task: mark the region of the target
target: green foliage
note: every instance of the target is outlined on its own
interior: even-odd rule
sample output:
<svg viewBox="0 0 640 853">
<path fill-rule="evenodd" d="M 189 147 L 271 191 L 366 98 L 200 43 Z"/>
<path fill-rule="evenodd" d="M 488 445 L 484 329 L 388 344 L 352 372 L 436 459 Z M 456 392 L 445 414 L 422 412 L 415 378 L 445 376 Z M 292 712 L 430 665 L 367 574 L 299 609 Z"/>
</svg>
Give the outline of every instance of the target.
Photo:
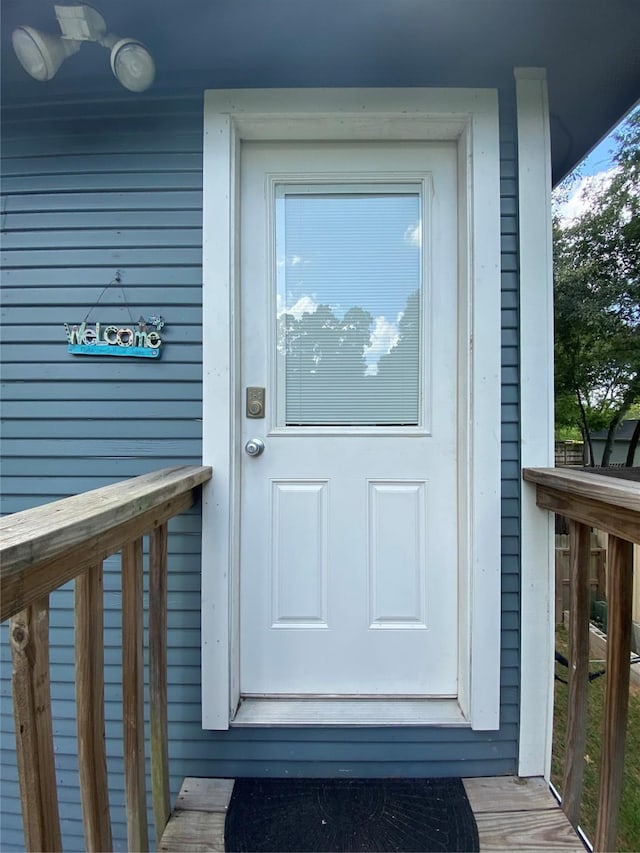
<svg viewBox="0 0 640 853">
<path fill-rule="evenodd" d="M 557 426 L 555 432 L 555 441 L 567 441 L 582 442 L 582 435 L 579 429 L 574 426 Z"/>
<path fill-rule="evenodd" d="M 608 187 L 587 191 L 587 209 L 577 220 L 565 224 L 556 217 L 554 223 L 555 357 L 556 387 L 556 428 L 577 427 L 587 442 L 589 432 L 607 427 L 612 442 L 615 430 L 632 405 L 640 400 L 640 110 L 636 110 L 623 126 L 616 138 L 618 147 L 614 155 L 615 170 Z M 606 450 L 601 464 L 607 464 L 610 447 Z"/>
<path fill-rule="evenodd" d="M 367 363 L 367 351 L 371 345 L 374 320 L 370 312 L 358 306 L 350 307 L 342 317 L 328 305 L 320 304 L 316 308 L 297 317 L 291 313 L 284 313 L 279 317 L 278 350 L 285 355 L 287 379 L 287 416 L 292 423 L 309 416 L 313 405 L 324 423 L 342 423 L 346 412 L 350 412 L 358 423 L 414 424 L 418 422 L 418 365 L 420 345 L 420 295 L 417 291 L 409 295 L 398 325 L 398 336 L 393 346 L 374 363 Z"/>
</svg>

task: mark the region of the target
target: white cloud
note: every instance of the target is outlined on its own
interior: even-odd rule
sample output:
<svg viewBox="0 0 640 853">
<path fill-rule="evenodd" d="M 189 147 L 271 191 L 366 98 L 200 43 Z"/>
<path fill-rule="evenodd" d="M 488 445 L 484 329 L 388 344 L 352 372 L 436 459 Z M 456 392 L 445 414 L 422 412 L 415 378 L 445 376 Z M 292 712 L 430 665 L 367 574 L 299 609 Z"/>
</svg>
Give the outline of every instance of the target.
<svg viewBox="0 0 640 853">
<path fill-rule="evenodd" d="M 607 170 L 588 176 L 584 177 L 577 181 L 567 196 L 563 198 L 562 184 L 559 191 L 554 194 L 554 211 L 559 217 L 564 226 L 570 226 L 590 208 L 593 199 L 608 188 L 619 167 L 613 167 Z"/>
<path fill-rule="evenodd" d="M 364 356 L 367 363 L 366 375 L 376 375 L 378 371 L 378 361 L 382 355 L 389 353 L 392 348 L 397 344 L 399 337 L 398 325 L 390 322 L 383 316 L 381 315 L 375 318 L 373 330 L 371 334 L 370 344 L 364 351 Z"/>
<path fill-rule="evenodd" d="M 304 259 L 301 255 L 294 255 L 285 258 L 282 254 L 277 257 L 276 264 L 278 268 L 290 267 L 294 267 L 302 264 L 307 265 L 309 264 L 309 260 Z"/>
<path fill-rule="evenodd" d="M 300 297 L 293 306 L 286 308 L 283 303 L 282 297 L 279 293 L 277 296 L 277 315 L 278 317 L 285 313 L 292 314 L 298 321 L 304 313 L 313 314 L 318 309 L 318 303 L 312 297 L 307 295 Z"/>
<path fill-rule="evenodd" d="M 414 225 L 410 226 L 405 230 L 404 237 L 405 242 L 412 246 L 421 247 L 422 228 L 422 224 L 419 219 Z"/>
</svg>

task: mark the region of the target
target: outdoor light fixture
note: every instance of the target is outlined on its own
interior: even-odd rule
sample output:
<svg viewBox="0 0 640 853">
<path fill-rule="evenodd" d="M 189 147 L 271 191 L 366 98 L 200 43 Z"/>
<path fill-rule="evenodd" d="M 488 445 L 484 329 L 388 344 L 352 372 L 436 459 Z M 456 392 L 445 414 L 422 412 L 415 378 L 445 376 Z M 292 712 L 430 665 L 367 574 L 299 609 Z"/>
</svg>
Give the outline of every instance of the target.
<svg viewBox="0 0 640 853">
<path fill-rule="evenodd" d="M 125 88 L 135 92 L 141 92 L 147 89 L 153 81 L 155 76 L 155 65 L 152 56 L 142 43 L 136 40 L 128 38 L 122 38 L 116 40 L 111 49 L 110 62 L 112 70 L 116 78 Z"/>
<path fill-rule="evenodd" d="M 32 27 L 22 26 L 13 31 L 12 38 L 14 50 L 23 68 L 38 81 L 44 81 L 52 79 L 62 62 L 70 55 L 78 51 L 81 43 L 71 40 L 65 40 L 60 37 L 40 32 Z"/>
<path fill-rule="evenodd" d="M 133 92 L 142 92 L 151 86 L 155 77 L 155 63 L 147 48 L 136 39 L 124 38 L 108 32 L 104 18 L 89 5 L 54 5 L 55 12 L 62 34 L 61 36 L 41 32 L 29 26 L 21 26 L 13 31 L 12 40 L 15 53 L 25 71 L 38 81 L 51 80 L 65 59 L 80 49 L 83 41 L 95 42 L 110 50 L 110 62 L 113 73 L 122 86 Z"/>
</svg>

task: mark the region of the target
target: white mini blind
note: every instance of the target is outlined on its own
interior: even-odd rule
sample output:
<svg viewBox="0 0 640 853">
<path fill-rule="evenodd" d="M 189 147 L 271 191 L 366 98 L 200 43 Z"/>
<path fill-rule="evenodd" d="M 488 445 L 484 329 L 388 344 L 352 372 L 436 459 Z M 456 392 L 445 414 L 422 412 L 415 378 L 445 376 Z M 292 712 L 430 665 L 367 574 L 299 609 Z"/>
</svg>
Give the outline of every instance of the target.
<svg viewBox="0 0 640 853">
<path fill-rule="evenodd" d="M 275 210 L 277 281 L 277 338 L 279 423 L 286 426 L 325 425 L 351 426 L 420 425 L 421 368 L 420 345 L 423 319 L 422 246 L 422 201 L 420 185 L 386 185 L 360 186 L 277 186 Z"/>
</svg>

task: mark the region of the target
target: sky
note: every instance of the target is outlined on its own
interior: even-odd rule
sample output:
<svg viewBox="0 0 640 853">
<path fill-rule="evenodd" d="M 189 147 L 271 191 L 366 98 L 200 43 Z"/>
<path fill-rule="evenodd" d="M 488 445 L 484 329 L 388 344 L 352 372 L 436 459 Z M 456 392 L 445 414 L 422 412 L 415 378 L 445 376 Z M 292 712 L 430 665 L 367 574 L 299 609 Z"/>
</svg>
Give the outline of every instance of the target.
<svg viewBox="0 0 640 853">
<path fill-rule="evenodd" d="M 577 165 L 575 169 L 554 192 L 554 208 L 562 220 L 569 223 L 574 219 L 584 213 L 588 203 L 585 198 L 585 190 L 591 190 L 600 188 L 605 189 L 612 177 L 614 168 L 611 155 L 616 143 L 613 138 L 614 129 L 608 136 L 603 139 L 581 163 Z M 563 197 L 568 185 L 570 188 L 565 198 Z M 574 180 L 573 184 L 569 183 Z"/>
<path fill-rule="evenodd" d="M 290 192 L 276 201 L 276 247 L 278 267 L 277 312 L 287 311 L 298 318 L 304 313 L 314 313 L 320 303 L 328 305 L 340 321 L 351 307 L 359 307 L 369 312 L 372 319 L 370 343 L 364 353 L 368 373 L 375 376 L 379 359 L 398 342 L 399 326 L 409 296 L 421 287 L 421 199 L 418 186 L 410 185 L 384 190 L 374 185 L 365 185 L 357 192 L 334 191 Z"/>
<path fill-rule="evenodd" d="M 611 154 L 615 147 L 615 142 L 613 138 L 614 131 L 595 147 L 592 151 L 582 162 L 580 167 L 583 175 L 588 176 L 594 175 L 610 169 L 612 165 Z"/>
<path fill-rule="evenodd" d="M 622 122 L 619 123 L 586 157 L 564 181 L 570 181 L 572 175 L 578 175 L 567 196 L 562 202 L 558 202 L 558 190 L 555 194 L 554 205 L 562 220 L 569 221 L 584 213 L 587 203 L 584 197 L 584 190 L 606 188 L 614 173 L 614 165 L 612 159 L 612 153 L 616 147 L 614 135 Z M 564 192 L 561 184 L 560 193 Z"/>
</svg>

